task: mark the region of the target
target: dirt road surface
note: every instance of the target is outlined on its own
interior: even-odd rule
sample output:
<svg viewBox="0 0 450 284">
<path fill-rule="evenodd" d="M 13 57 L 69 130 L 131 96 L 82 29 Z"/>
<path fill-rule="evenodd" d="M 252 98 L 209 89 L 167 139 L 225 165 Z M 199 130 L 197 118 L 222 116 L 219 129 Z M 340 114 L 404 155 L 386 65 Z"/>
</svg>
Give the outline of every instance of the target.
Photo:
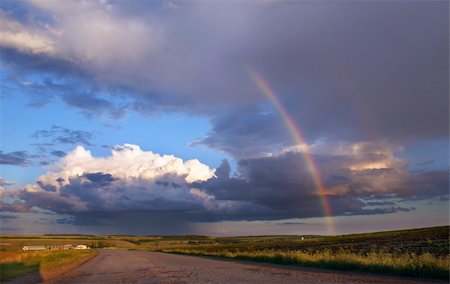
<svg viewBox="0 0 450 284">
<path fill-rule="evenodd" d="M 123 283 L 252 283 L 381 283 L 385 284 L 394 283 L 440 283 L 431 281 L 392 277 L 358 273 L 330 271 L 326 270 L 256 263 L 244 261 L 225 260 L 202 257 L 188 256 L 151 252 L 101 249 L 96 257 L 76 268 L 48 282 L 56 284 L 65 283 L 104 283 L 108 284 Z"/>
</svg>

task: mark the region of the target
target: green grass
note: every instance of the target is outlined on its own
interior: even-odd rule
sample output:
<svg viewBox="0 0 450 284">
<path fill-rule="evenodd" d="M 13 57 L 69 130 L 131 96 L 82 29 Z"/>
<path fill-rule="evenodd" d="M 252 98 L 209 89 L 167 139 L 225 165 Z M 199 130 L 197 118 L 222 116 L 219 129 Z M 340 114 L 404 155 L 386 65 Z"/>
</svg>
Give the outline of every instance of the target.
<svg viewBox="0 0 450 284">
<path fill-rule="evenodd" d="M 0 281 L 10 280 L 11 279 L 39 270 L 39 264 L 37 263 L 20 263 L 15 262 L 11 263 L 8 263 L 0 264 Z"/>
<path fill-rule="evenodd" d="M 0 281 L 3 281 L 11 279 L 33 272 L 39 272 L 44 279 L 47 274 L 56 269 L 60 269 L 72 264 L 78 262 L 88 259 L 96 255 L 95 250 L 71 250 L 69 251 L 44 251 L 22 252 L 1 252 L 0 255 L 1 259 L 0 266 Z"/>
</svg>

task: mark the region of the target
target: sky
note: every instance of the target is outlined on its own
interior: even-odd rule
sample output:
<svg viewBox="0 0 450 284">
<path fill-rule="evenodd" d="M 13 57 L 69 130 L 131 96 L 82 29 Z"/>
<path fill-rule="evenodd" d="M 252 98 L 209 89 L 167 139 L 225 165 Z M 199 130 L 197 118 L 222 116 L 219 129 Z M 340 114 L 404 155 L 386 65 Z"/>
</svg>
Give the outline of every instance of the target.
<svg viewBox="0 0 450 284">
<path fill-rule="evenodd" d="M 133 1 L 111 0 L 74 1 L 40 0 L 19 1 L 1 0 L 0 5 L 0 202 L 1 234 L 75 233 L 80 234 L 190 234 L 223 236 L 240 235 L 319 234 L 328 235 L 449 225 L 449 1 L 274 1 L 262 0 L 236 1 Z"/>
</svg>

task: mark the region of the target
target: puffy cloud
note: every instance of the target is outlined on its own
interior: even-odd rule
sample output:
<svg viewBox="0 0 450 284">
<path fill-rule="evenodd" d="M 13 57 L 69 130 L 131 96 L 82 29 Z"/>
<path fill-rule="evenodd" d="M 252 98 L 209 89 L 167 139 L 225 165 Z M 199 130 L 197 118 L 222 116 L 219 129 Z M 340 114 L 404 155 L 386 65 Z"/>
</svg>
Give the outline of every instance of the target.
<svg viewBox="0 0 450 284">
<path fill-rule="evenodd" d="M 58 213 L 69 213 L 100 210 L 134 210 L 138 209 L 147 210 L 166 210 L 198 207 L 197 198 L 189 192 L 189 185 L 195 182 L 204 181 L 214 177 L 214 170 L 196 160 L 185 161 L 171 155 L 160 155 L 148 151 L 144 151 L 135 145 L 127 144 L 120 146 L 115 146 L 110 157 L 95 157 L 88 151 L 81 146 L 76 147 L 73 151 L 68 153 L 53 166 L 53 170 L 38 178 L 35 184 L 27 185 L 22 191 L 12 193 L 26 202 L 28 208 L 37 207 L 54 211 Z"/>
<path fill-rule="evenodd" d="M 73 151 L 68 153 L 57 165 L 57 171 L 50 172 L 45 175 L 38 178 L 38 181 L 48 185 L 52 185 L 59 188 L 70 183 L 69 179 L 75 177 L 84 175 L 90 182 L 95 182 L 96 173 L 104 173 L 125 182 L 135 183 L 151 181 L 152 182 L 160 178 L 164 179 L 167 176 L 173 176 L 176 180 L 180 180 L 184 183 L 191 183 L 197 181 L 204 181 L 214 176 L 214 170 L 196 160 L 189 160 L 184 162 L 179 158 L 177 158 L 172 155 L 161 155 L 150 152 L 144 151 L 138 146 L 129 144 L 125 144 L 113 148 L 111 157 L 101 158 L 92 157 L 91 152 L 81 146 L 77 146 Z"/>
</svg>

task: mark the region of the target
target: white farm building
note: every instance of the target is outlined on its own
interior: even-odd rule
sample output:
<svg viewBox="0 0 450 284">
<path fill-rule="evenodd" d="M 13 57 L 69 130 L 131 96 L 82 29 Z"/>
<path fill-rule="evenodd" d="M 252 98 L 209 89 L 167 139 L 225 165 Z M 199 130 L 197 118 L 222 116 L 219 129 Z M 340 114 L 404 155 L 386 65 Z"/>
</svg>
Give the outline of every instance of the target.
<svg viewBox="0 0 450 284">
<path fill-rule="evenodd" d="M 25 251 L 31 251 L 50 250 L 74 250 L 72 249 L 82 250 L 91 249 L 86 245 L 78 245 L 74 246 L 70 244 L 65 244 L 67 245 L 61 245 L 41 246 L 24 246 L 23 249 Z"/>
<path fill-rule="evenodd" d="M 28 251 L 28 250 L 32 251 L 45 250 L 47 249 L 46 246 L 24 246 L 23 249 L 24 251 Z"/>
</svg>

